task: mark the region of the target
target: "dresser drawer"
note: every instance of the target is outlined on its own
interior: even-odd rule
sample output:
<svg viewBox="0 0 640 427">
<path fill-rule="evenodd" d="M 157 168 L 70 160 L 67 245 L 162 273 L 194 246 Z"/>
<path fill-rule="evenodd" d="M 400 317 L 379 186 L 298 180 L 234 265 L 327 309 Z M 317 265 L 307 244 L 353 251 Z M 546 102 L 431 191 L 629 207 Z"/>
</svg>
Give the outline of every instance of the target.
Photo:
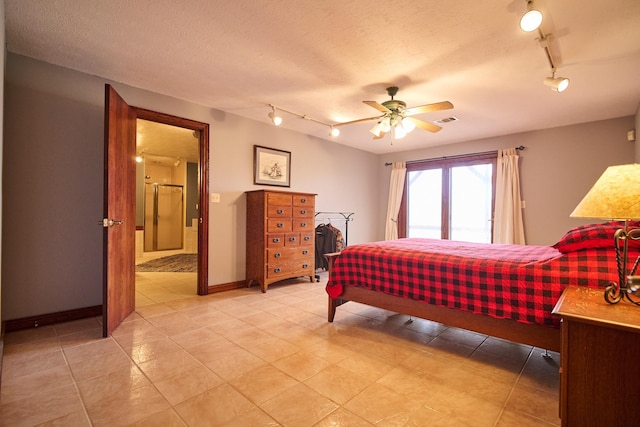
<svg viewBox="0 0 640 427">
<path fill-rule="evenodd" d="M 285 238 L 285 246 L 300 246 L 301 238 L 300 233 L 296 233 L 295 232 L 291 233 L 286 233 Z"/>
<path fill-rule="evenodd" d="M 281 217 L 286 218 L 290 218 L 292 215 L 292 206 L 276 205 L 268 205 L 267 208 L 267 217 L 272 218 L 279 218 Z"/>
<path fill-rule="evenodd" d="M 292 216 L 295 218 L 313 218 L 315 213 L 314 210 L 313 206 L 293 206 L 292 209 Z"/>
<path fill-rule="evenodd" d="M 314 201 L 315 201 L 313 196 L 305 195 L 293 195 L 292 199 L 294 207 L 295 206 L 308 206 L 312 211 L 314 208 Z"/>
<path fill-rule="evenodd" d="M 283 233 L 269 233 L 266 238 L 267 246 L 268 248 L 277 247 L 284 247 L 285 243 L 285 234 Z"/>
<path fill-rule="evenodd" d="M 277 262 L 269 263 L 267 266 L 267 278 L 286 277 L 310 275 L 313 275 L 314 266 L 312 260 L 301 260 Z"/>
<path fill-rule="evenodd" d="M 274 205 L 291 206 L 293 198 L 291 194 L 274 192 L 274 193 L 268 192 L 266 196 L 267 205 Z"/>
<path fill-rule="evenodd" d="M 315 243 L 315 239 L 314 232 L 312 229 L 311 231 L 303 232 L 300 233 L 300 245 L 312 245 Z"/>
<path fill-rule="evenodd" d="M 297 246 L 299 247 L 269 248 L 268 251 L 268 263 L 278 262 L 289 261 L 296 259 L 303 259 L 308 258 L 313 255 L 311 250 L 312 249 L 304 246 Z"/>
<path fill-rule="evenodd" d="M 284 218 L 277 218 L 273 219 L 268 217 L 267 222 L 267 233 L 282 232 L 287 232 L 292 231 L 292 220 Z"/>
<path fill-rule="evenodd" d="M 312 230 L 314 227 L 313 219 L 311 218 L 294 218 L 292 222 L 292 230 L 295 231 L 303 231 Z"/>
</svg>

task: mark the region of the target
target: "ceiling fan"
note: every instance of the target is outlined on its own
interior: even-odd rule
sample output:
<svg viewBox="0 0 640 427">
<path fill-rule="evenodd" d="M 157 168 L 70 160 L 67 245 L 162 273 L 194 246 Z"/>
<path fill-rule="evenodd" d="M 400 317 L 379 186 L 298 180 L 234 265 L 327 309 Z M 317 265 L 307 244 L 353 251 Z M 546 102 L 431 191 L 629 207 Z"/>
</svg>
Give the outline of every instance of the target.
<svg viewBox="0 0 640 427">
<path fill-rule="evenodd" d="M 453 108 L 452 103 L 446 101 L 409 108 L 406 108 L 406 102 L 394 99 L 398 91 L 398 87 L 393 86 L 386 88 L 387 92 L 391 99 L 381 104 L 375 101 L 362 101 L 366 104 L 374 108 L 383 114 L 382 115 L 340 123 L 333 126 L 340 126 L 372 120 L 377 120 L 376 125 L 369 131 L 374 134 L 374 139 L 380 139 L 389 131 L 394 130 L 394 135 L 396 139 L 402 138 L 416 127 L 431 132 L 437 132 L 442 129 L 440 126 L 418 119 L 412 116 L 429 112 L 445 110 Z"/>
</svg>

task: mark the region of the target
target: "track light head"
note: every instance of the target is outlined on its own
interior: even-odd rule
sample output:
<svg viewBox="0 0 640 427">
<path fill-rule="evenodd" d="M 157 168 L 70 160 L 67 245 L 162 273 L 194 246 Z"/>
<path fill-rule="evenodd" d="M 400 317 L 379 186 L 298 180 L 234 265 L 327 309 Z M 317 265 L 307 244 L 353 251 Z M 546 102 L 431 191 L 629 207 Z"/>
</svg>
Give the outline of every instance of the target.
<svg viewBox="0 0 640 427">
<path fill-rule="evenodd" d="M 276 110 L 274 106 L 270 106 L 272 107 L 272 111 L 268 114 L 268 116 L 271 120 L 275 126 L 279 126 L 282 122 L 282 117 L 281 117 L 276 114 Z"/>
<path fill-rule="evenodd" d="M 548 77 L 544 79 L 544 84 L 549 87 L 556 92 L 560 93 L 567 89 L 569 85 L 569 79 L 564 77 L 559 77 L 551 76 L 553 77 Z"/>
<path fill-rule="evenodd" d="M 527 11 L 521 18 L 520 23 L 520 27 L 523 31 L 528 32 L 534 31 L 540 27 L 543 18 L 542 14 L 539 10 L 535 9 L 533 4 L 533 0 L 527 0 Z"/>
</svg>

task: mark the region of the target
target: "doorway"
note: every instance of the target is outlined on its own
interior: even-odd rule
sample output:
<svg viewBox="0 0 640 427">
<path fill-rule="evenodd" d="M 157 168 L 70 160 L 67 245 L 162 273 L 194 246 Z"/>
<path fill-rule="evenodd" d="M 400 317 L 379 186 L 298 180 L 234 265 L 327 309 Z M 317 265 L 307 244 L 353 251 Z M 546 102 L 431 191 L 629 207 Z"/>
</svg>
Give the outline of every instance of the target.
<svg viewBox="0 0 640 427">
<path fill-rule="evenodd" d="M 207 229 L 208 207 L 205 202 L 208 186 L 208 124 L 133 107 L 136 113 L 136 154 L 137 158 L 136 189 L 136 262 L 153 261 L 160 265 L 165 258 L 168 271 L 175 265 L 176 271 L 192 272 L 191 265 L 196 264 L 197 278 L 192 288 L 194 295 L 208 295 L 208 262 Z M 136 272 L 136 287 L 140 275 Z M 183 257 L 178 263 L 176 257 Z"/>
</svg>

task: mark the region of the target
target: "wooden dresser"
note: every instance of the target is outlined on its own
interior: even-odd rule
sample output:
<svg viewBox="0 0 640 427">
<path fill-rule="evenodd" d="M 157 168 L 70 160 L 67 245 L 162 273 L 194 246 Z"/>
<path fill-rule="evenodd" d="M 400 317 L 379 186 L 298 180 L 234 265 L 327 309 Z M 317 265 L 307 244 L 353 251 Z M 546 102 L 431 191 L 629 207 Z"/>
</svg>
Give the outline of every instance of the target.
<svg viewBox="0 0 640 427">
<path fill-rule="evenodd" d="M 626 426 L 637 425 L 640 421 L 640 406 L 637 401 L 640 397 L 640 308 L 624 301 L 614 305 L 608 304 L 604 299 L 604 290 L 579 287 L 566 287 L 553 312 L 561 316 L 562 324 L 561 373 L 560 378 L 560 415 L 563 426 Z"/>
<path fill-rule="evenodd" d="M 255 281 L 260 284 L 262 292 L 266 292 L 270 284 L 285 279 L 306 276 L 314 283 L 315 265 L 315 239 L 314 230 L 315 194 L 265 190 L 247 191 L 246 270 L 246 281 L 249 288 Z"/>
</svg>

